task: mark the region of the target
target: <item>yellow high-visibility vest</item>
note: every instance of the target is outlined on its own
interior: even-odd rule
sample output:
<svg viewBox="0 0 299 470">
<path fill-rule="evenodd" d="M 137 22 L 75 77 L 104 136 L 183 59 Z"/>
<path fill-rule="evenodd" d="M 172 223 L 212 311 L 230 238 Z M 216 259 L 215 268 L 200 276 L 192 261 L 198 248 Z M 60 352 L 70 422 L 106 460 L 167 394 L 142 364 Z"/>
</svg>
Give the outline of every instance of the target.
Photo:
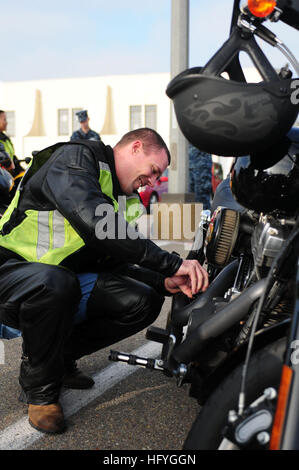
<svg viewBox="0 0 299 470">
<path fill-rule="evenodd" d="M 25 216 L 19 224 L 13 228 L 9 233 L 0 235 L 0 246 L 12 251 L 23 257 L 26 261 L 58 265 L 65 259 L 76 252 L 85 245 L 84 241 L 67 220 L 58 210 L 47 210 L 43 211 L 37 210 L 29 209 L 25 211 Z M 113 197 L 113 184 L 112 175 L 108 164 L 100 161 L 99 164 L 100 171 L 99 180 L 102 192 L 112 200 L 115 212 L 121 212 L 125 220 L 129 223 L 133 223 L 144 213 L 144 209 L 137 194 L 129 197 L 121 196 L 121 199 L 126 198 L 120 209 L 119 202 Z M 10 219 L 13 212 L 19 205 L 20 192 L 18 189 L 11 203 L 0 221 L 0 232 L 3 227 Z"/>
</svg>

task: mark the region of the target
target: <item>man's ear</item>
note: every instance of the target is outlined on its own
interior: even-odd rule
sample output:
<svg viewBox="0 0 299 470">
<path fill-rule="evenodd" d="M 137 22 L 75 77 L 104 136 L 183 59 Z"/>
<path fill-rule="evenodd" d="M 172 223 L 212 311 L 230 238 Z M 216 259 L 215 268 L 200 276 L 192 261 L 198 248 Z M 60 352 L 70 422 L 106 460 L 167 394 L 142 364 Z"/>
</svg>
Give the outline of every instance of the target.
<svg viewBox="0 0 299 470">
<path fill-rule="evenodd" d="M 132 153 L 133 155 L 137 154 L 141 149 L 142 151 L 142 142 L 139 140 L 137 140 L 132 143 Z"/>
</svg>

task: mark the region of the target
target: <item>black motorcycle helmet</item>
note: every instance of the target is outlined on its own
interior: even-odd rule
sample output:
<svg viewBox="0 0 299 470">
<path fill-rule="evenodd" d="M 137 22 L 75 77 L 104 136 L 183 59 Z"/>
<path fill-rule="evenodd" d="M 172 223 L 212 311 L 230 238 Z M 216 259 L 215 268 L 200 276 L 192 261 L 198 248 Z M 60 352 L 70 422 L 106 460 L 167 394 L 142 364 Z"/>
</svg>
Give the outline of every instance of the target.
<svg viewBox="0 0 299 470">
<path fill-rule="evenodd" d="M 293 128 L 279 143 L 272 146 L 262 153 L 257 153 L 236 158 L 231 173 L 231 188 L 237 202 L 247 208 L 259 212 L 268 213 L 276 211 L 284 215 L 294 215 L 298 212 L 299 206 L 299 128 Z"/>
<path fill-rule="evenodd" d="M 269 142 L 277 142 L 290 130 L 297 116 L 299 107 L 291 97 L 294 90 L 292 86 L 293 79 L 281 79 L 259 47 L 253 37 L 244 38 L 237 27 L 229 39 L 207 64 L 204 68 L 197 67 L 186 70 L 174 78 L 167 87 L 166 93 L 173 101 L 176 115 L 179 126 L 186 139 L 195 146 L 206 152 L 223 156 L 231 156 L 242 155 L 263 150 L 269 146 Z M 254 60 L 263 79 L 260 83 L 247 83 L 244 76 L 242 69 L 236 73 L 236 56 L 242 49 Z M 224 71 L 228 72 L 230 77 L 239 77 L 235 80 L 224 79 L 221 75 Z"/>
</svg>

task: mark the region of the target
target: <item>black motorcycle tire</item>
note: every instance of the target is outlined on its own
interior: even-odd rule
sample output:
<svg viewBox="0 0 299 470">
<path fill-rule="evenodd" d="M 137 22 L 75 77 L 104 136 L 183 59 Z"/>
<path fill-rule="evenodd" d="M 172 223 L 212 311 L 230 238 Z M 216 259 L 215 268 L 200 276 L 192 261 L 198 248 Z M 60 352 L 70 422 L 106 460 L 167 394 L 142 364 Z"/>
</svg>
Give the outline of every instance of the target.
<svg viewBox="0 0 299 470">
<path fill-rule="evenodd" d="M 222 432 L 227 422 L 227 418 L 229 410 L 237 410 L 238 397 L 240 390 L 241 378 L 243 363 L 232 371 L 228 377 L 221 383 L 208 399 L 200 411 L 191 428 L 184 444 L 184 450 L 217 450 L 223 439 Z M 250 404 L 263 394 L 264 389 L 271 386 L 278 389 L 283 361 L 283 357 L 286 347 L 286 338 L 282 338 L 266 346 L 252 355 L 249 365 L 246 386 L 246 406 Z"/>
</svg>

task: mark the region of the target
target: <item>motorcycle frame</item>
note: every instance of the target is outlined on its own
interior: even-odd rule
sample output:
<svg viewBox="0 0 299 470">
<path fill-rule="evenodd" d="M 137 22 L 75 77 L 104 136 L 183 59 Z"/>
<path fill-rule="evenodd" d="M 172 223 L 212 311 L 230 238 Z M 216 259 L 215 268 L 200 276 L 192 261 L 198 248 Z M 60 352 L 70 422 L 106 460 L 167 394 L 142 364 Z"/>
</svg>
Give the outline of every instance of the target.
<svg viewBox="0 0 299 470">
<path fill-rule="evenodd" d="M 287 399 L 286 408 L 282 425 L 279 448 L 284 449 L 299 449 L 299 394 L 295 392 L 299 391 L 299 359 L 296 365 L 292 360 L 292 347 L 293 341 L 299 341 L 299 258 L 297 262 L 295 297 L 295 303 L 292 317 L 285 320 L 273 326 L 261 329 L 256 332 L 254 339 L 252 351 L 256 351 L 262 349 L 267 345 L 283 337 L 288 338 L 284 365 L 292 369 L 292 380 Z M 199 389 L 197 397 L 203 405 L 206 398 L 213 392 L 226 376 L 238 366 L 244 362 L 248 345 L 247 341 L 222 360 L 220 365 L 205 376 L 200 377 Z M 173 355 L 177 347 L 180 346 L 183 334 L 183 325 L 171 324 L 172 319 L 170 316 L 170 323 L 167 330 L 163 330 L 164 339 L 167 332 L 170 337 L 177 337 L 179 344 L 172 343 L 176 346 L 169 350 L 166 344 L 163 349 L 161 361 L 157 361 L 145 359 L 138 363 L 139 358 L 124 357 L 120 358 L 120 354 L 112 351 L 114 358 L 111 360 L 118 360 L 159 370 L 169 375 L 176 375 L 172 371 L 178 365 L 177 371 L 185 364 L 177 362 Z M 246 81 L 239 61 L 239 57 L 235 54 L 232 60 L 221 64 L 213 58 L 209 63 L 212 68 L 218 67 L 223 71 L 227 71 L 231 79 L 235 79 L 239 81 Z M 255 41 L 251 41 L 250 48 L 246 50 L 256 65 L 261 64 L 264 72 L 264 76 L 271 75 L 273 68 L 265 56 L 261 52 Z M 235 0 L 233 10 L 231 25 L 231 37 L 224 47 L 228 58 L 230 48 L 234 52 L 236 48 L 234 31 L 238 21 L 240 0 Z M 289 0 L 289 4 L 298 4 L 298 16 L 296 11 L 294 21 L 298 26 L 293 26 L 299 29 L 299 4 L 299 0 Z M 192 382 L 192 377 L 186 375 L 180 382 Z M 284 18 L 292 18 L 288 11 Z M 238 37 L 239 43 L 243 41 Z M 295 256 L 298 257 L 298 249 Z M 174 297 L 172 311 L 175 301 Z M 185 309 L 181 304 L 180 308 Z M 149 334 L 148 339 L 152 339 Z"/>
<path fill-rule="evenodd" d="M 210 374 L 202 378 L 200 385 L 200 388 L 196 389 L 196 395 L 193 396 L 198 400 L 200 405 L 204 405 L 205 401 L 229 374 L 237 367 L 244 362 L 246 355 L 248 343 L 246 342 L 235 351 L 228 355 L 219 366 L 212 370 Z M 255 337 L 252 352 L 256 352 L 262 349 L 269 344 L 278 340 L 288 335 L 291 321 L 289 318 L 280 323 L 267 328 L 264 328 L 258 331 Z"/>
<path fill-rule="evenodd" d="M 286 336 L 288 337 L 287 346 L 284 365 L 288 367 L 292 370 L 292 378 L 286 403 L 286 408 L 283 421 L 280 438 L 279 449 L 284 450 L 299 450 L 299 444 L 299 359 L 297 363 L 291 360 L 293 356 L 294 340 L 299 346 L 299 259 L 298 257 L 295 294 L 295 303 L 292 318 L 284 321 L 276 325 L 261 330 L 256 333 L 253 345 L 253 352 L 262 349 L 268 344 Z M 247 342 L 227 357 L 219 367 L 213 370 L 211 374 L 201 380 L 200 389 L 204 392 L 197 397 L 203 405 L 205 400 L 231 371 L 244 362 L 247 348 Z M 246 81 L 239 61 L 239 57 L 236 54 L 233 59 L 224 70 L 229 74 L 230 78 L 240 81 Z M 299 1 L 295 15 L 287 9 L 286 13 L 282 15 L 282 20 L 291 26 L 299 29 Z M 234 3 L 230 30 L 231 36 L 236 27 L 240 11 L 239 8 L 240 0 L 235 0 Z M 255 63 L 259 62 L 259 54 L 257 54 L 254 46 L 249 52 Z M 267 60 L 266 65 L 266 71 L 272 73 L 271 66 L 269 69 Z M 289 4 L 295 5 L 295 0 Z M 232 40 L 232 49 L 235 48 Z M 214 66 L 213 61 L 213 57 L 211 61 Z"/>
<path fill-rule="evenodd" d="M 292 371 L 292 377 L 288 395 L 285 402 L 286 409 L 281 424 L 279 443 L 276 448 L 278 450 L 299 450 L 299 360 L 295 364 L 293 358 L 294 348 L 293 344 L 298 344 L 299 336 L 299 257 L 297 263 L 296 285 L 294 294 L 295 300 L 293 313 L 291 321 L 291 325 L 289 325 L 290 321 L 286 322 L 286 325 L 276 325 L 273 331 L 267 331 L 265 330 L 261 332 L 262 342 L 256 334 L 254 345 L 254 349 L 260 349 L 273 340 L 285 335 L 287 331 L 284 326 L 290 327 L 290 333 L 288 339 L 284 365 Z M 280 3 L 285 7 L 284 12 L 281 19 L 290 26 L 299 29 L 299 4 L 298 0 L 291 0 L 288 6 L 284 0 Z M 234 0 L 230 32 L 232 32 L 238 22 L 240 0 Z M 231 67 L 231 71 L 237 79 L 242 80 L 243 72 L 238 58 L 235 58 Z M 218 385 L 224 377 L 225 370 L 223 369 L 220 373 L 216 371 L 216 381 Z M 282 336 L 275 338 L 273 335 L 274 331 Z M 276 416 L 282 410 L 276 409 Z M 293 7 L 297 11 L 290 11 Z M 230 369 L 234 368 L 230 364 Z M 281 393 L 281 387 L 279 393 Z"/>
</svg>

